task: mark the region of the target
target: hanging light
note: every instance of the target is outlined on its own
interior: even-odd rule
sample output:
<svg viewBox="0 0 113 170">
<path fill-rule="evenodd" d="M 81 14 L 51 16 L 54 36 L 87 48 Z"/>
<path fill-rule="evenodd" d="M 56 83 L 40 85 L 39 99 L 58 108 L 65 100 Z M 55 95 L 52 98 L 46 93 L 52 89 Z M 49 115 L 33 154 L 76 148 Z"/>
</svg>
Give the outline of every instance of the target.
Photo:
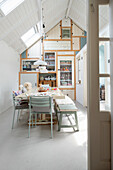
<svg viewBox="0 0 113 170">
<path fill-rule="evenodd" d="M 37 66 L 41 65 L 46 66 L 48 64 L 46 62 L 39 59 L 39 61 L 38 59 L 35 63 L 34 61 L 34 65 L 38 65 Z"/>
</svg>

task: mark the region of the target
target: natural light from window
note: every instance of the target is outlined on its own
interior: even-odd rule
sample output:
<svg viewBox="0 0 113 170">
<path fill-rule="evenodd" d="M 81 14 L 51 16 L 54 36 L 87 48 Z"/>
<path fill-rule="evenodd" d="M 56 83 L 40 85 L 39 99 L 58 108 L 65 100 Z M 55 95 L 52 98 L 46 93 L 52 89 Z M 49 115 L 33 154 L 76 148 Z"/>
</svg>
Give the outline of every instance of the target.
<svg viewBox="0 0 113 170">
<path fill-rule="evenodd" d="M 21 37 L 21 38 L 27 47 L 29 47 L 34 43 L 40 38 L 40 33 L 39 35 L 37 28 L 36 30 L 36 26 L 34 27 L 33 27 Z"/>
<path fill-rule="evenodd" d="M 0 4 L 1 2 L 0 7 L 0 8 L 2 12 L 5 16 L 7 15 L 18 6 L 25 0 L 0 0 Z"/>
</svg>

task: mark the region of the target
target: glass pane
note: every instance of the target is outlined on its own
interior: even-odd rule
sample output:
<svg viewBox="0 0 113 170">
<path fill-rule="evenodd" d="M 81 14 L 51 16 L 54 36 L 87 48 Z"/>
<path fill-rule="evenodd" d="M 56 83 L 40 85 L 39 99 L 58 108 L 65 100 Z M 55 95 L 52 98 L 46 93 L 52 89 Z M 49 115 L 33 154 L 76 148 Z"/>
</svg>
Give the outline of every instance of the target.
<svg viewBox="0 0 113 170">
<path fill-rule="evenodd" d="M 109 37 L 109 5 L 99 5 L 99 37 Z"/>
<path fill-rule="evenodd" d="M 67 38 L 71 38 L 71 32 L 70 28 L 62 28 L 62 38 L 66 39 Z"/>
<path fill-rule="evenodd" d="M 99 43 L 99 73 L 102 74 L 110 74 L 110 45 L 108 41 L 104 42 L 106 41 L 102 41 L 100 42 Z"/>
<path fill-rule="evenodd" d="M 36 65 L 35 67 L 34 62 L 36 62 L 36 60 L 23 60 L 22 63 L 22 67 L 23 71 L 36 71 Z"/>
<path fill-rule="evenodd" d="M 100 85 L 100 111 L 110 111 L 110 101 L 111 103 L 110 96 L 110 78 L 108 77 L 109 78 L 105 78 L 101 77 L 99 81 Z"/>
<path fill-rule="evenodd" d="M 45 53 L 45 60 L 47 63 L 47 70 L 50 71 L 55 71 L 55 53 L 54 52 L 52 53 Z"/>
<path fill-rule="evenodd" d="M 61 61 L 60 62 L 60 85 L 63 86 L 72 86 L 72 61 L 71 60 L 65 61 L 67 60 L 63 60 Z"/>
</svg>

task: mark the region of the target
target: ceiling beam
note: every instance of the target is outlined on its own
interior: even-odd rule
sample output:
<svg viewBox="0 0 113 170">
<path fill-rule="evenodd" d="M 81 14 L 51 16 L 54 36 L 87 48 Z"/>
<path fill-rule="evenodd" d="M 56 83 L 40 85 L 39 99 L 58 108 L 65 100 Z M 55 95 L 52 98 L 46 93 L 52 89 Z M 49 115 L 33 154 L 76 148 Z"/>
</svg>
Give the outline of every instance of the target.
<svg viewBox="0 0 113 170">
<path fill-rule="evenodd" d="M 73 0 L 69 0 L 68 3 L 68 5 L 66 11 L 65 17 L 68 18 L 69 16 L 69 14 Z"/>
</svg>

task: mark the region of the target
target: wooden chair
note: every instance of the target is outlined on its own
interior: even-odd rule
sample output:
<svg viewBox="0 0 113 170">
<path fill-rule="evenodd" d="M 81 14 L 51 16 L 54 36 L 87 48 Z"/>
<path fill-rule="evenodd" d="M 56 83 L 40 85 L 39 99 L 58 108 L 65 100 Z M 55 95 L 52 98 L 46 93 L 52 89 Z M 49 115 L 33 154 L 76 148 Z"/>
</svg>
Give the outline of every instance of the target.
<svg viewBox="0 0 113 170">
<path fill-rule="evenodd" d="M 15 94 L 13 94 L 13 98 L 14 110 L 13 116 L 12 127 L 13 130 L 14 126 L 15 114 L 16 110 L 18 110 L 17 121 L 18 121 L 20 110 L 27 109 L 29 109 L 28 100 L 29 99 L 22 99 L 24 100 L 20 99 L 16 99 L 15 96 Z"/>
<path fill-rule="evenodd" d="M 51 136 L 53 139 L 53 128 L 52 113 L 52 98 L 49 96 L 32 96 L 30 97 L 29 106 L 29 124 L 28 137 L 30 137 L 30 129 L 31 123 L 33 126 L 33 122 L 31 122 L 31 118 L 34 114 L 35 116 L 35 127 L 36 125 L 37 114 L 50 114 L 51 116 Z"/>
</svg>

